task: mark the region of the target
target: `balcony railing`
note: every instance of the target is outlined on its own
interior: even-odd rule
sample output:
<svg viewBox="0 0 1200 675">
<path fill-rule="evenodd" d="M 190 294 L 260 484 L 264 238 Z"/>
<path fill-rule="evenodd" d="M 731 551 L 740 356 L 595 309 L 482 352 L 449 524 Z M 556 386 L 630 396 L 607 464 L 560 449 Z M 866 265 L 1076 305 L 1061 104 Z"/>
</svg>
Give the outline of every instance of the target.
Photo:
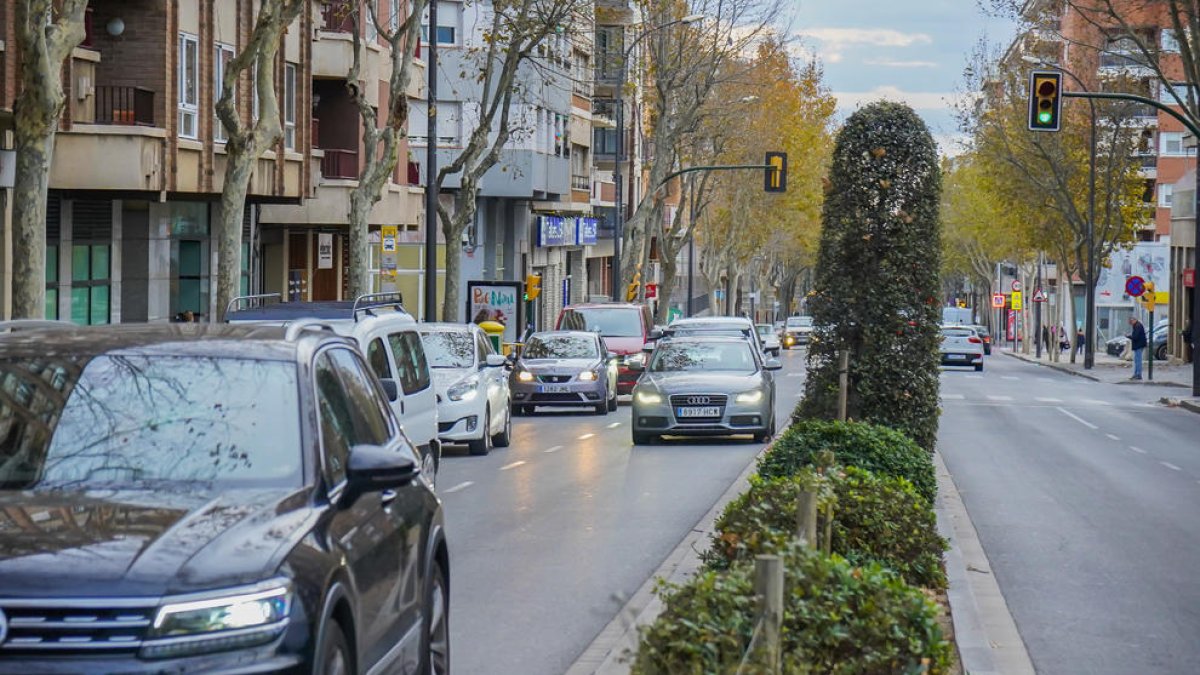
<svg viewBox="0 0 1200 675">
<path fill-rule="evenodd" d="M 1156 168 L 1158 159 L 1157 154 L 1138 154 L 1136 157 L 1141 168 L 1145 169 Z"/>
<path fill-rule="evenodd" d="M 593 116 L 601 116 L 611 118 L 615 118 L 616 110 L 616 103 L 614 99 L 593 99 Z"/>
<path fill-rule="evenodd" d="M 343 33 L 354 33 L 354 23 L 351 11 L 351 4 L 349 0 L 336 1 L 330 2 L 323 2 L 321 6 L 322 20 L 322 30 Z"/>
<path fill-rule="evenodd" d="M 117 86 L 95 86 L 95 123 L 109 125 L 129 125 L 154 126 L 154 91 L 139 87 Z"/>
<path fill-rule="evenodd" d="M 571 175 L 571 187 L 575 190 L 590 191 L 591 185 L 590 177 L 585 175 Z"/>
<path fill-rule="evenodd" d="M 359 176 L 358 150 L 332 149 L 324 149 L 324 156 L 321 163 L 321 173 L 324 178 L 331 179 L 343 179 L 356 180 Z"/>
</svg>

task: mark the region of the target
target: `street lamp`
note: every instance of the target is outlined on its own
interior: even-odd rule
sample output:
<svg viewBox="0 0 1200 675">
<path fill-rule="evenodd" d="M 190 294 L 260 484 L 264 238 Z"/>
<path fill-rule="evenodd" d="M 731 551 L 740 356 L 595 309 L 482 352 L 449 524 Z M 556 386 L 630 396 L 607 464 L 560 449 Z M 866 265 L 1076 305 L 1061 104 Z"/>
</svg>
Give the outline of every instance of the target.
<svg viewBox="0 0 1200 675">
<path fill-rule="evenodd" d="M 627 63 L 630 55 L 639 42 L 653 33 L 675 25 L 684 25 L 699 22 L 707 17 L 703 14 L 691 14 L 680 19 L 672 20 L 646 30 L 624 49 L 619 68 L 616 97 L 616 146 L 614 159 L 615 171 L 615 203 L 614 234 L 611 294 L 614 301 L 622 297 L 621 258 L 621 248 L 624 227 L 623 178 L 622 168 L 624 144 L 624 134 L 623 93 L 627 75 Z"/>
<path fill-rule="evenodd" d="M 1088 219 L 1085 236 L 1087 249 L 1087 285 L 1085 289 L 1085 320 L 1084 369 L 1094 368 L 1095 318 L 1095 257 L 1096 249 L 1094 227 L 1096 208 L 1095 182 L 1096 174 L 1096 133 L 1097 117 L 1094 99 L 1088 99 L 1091 131 L 1089 155 L 1088 206 Z M 1021 56 L 1022 61 L 1042 67 L 1058 70 L 1073 79 L 1084 92 L 1091 92 L 1081 78 L 1068 69 L 1060 65 L 1047 63 L 1042 59 L 1027 54 Z"/>
</svg>

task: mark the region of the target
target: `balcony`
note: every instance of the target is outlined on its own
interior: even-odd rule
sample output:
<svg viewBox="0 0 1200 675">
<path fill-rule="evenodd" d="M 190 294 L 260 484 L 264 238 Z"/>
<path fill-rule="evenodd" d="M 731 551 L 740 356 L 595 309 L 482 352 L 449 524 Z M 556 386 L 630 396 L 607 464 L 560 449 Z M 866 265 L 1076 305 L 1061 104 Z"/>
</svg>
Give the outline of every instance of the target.
<svg viewBox="0 0 1200 675">
<path fill-rule="evenodd" d="M 154 91 L 145 88 L 122 86 L 95 86 L 95 124 L 109 125 L 154 126 Z"/>
<path fill-rule="evenodd" d="M 321 164 L 321 174 L 323 178 L 339 180 L 357 180 L 359 176 L 358 150 L 332 149 L 323 149 L 324 155 Z"/>
<path fill-rule="evenodd" d="M 571 185 L 572 189 L 577 190 L 590 191 L 591 187 L 591 180 L 589 176 L 583 175 L 577 175 L 573 174 L 571 177 Z"/>
<path fill-rule="evenodd" d="M 413 161 L 407 161 L 407 184 L 410 185 L 417 186 L 421 184 L 421 179 L 420 164 Z"/>
<path fill-rule="evenodd" d="M 321 3 L 321 13 L 322 19 L 321 30 L 340 33 L 354 33 L 354 22 L 351 10 L 351 3 L 347 0 L 342 1 L 326 2 Z"/>
</svg>

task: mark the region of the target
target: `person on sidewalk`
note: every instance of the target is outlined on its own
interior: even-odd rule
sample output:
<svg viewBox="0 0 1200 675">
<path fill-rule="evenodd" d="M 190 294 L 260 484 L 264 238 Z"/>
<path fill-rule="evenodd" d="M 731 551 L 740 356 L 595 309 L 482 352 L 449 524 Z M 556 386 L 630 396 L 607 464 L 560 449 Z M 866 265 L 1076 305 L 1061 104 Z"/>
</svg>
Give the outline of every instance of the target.
<svg viewBox="0 0 1200 675">
<path fill-rule="evenodd" d="M 1132 316 L 1128 319 L 1131 327 L 1131 332 L 1128 336 L 1133 356 L 1132 356 L 1134 372 L 1131 380 L 1142 380 L 1142 363 L 1143 353 L 1147 345 L 1147 339 L 1145 329 L 1141 322 L 1136 317 Z"/>
</svg>

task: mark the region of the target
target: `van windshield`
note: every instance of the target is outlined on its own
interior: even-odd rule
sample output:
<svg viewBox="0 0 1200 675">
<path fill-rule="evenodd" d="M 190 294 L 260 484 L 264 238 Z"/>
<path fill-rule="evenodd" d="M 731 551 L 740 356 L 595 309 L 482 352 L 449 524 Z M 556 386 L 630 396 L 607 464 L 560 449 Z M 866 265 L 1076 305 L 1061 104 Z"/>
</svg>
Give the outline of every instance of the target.
<svg viewBox="0 0 1200 675">
<path fill-rule="evenodd" d="M 613 307 L 609 308 L 597 307 L 595 308 L 575 308 L 565 310 L 559 328 L 563 330 L 576 330 L 596 332 L 605 337 L 643 337 L 640 309 L 633 307 Z"/>
</svg>

